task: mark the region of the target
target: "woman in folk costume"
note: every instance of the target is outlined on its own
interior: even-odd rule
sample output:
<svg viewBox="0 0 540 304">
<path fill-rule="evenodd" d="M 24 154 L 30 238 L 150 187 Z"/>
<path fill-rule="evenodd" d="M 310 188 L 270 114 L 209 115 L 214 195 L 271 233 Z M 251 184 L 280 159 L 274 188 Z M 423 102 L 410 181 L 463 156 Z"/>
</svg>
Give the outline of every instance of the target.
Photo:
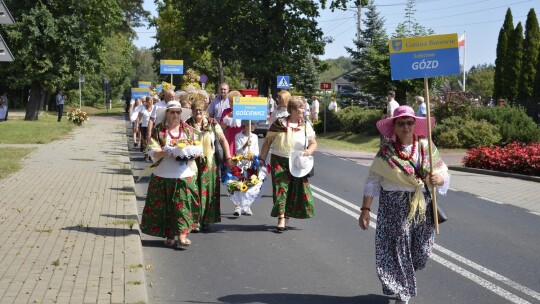
<svg viewBox="0 0 540 304">
<path fill-rule="evenodd" d="M 188 233 L 199 224 L 201 206 L 197 181 L 197 167 L 193 158 L 184 160 L 177 160 L 176 151 L 176 142 L 184 140 L 192 140 L 195 136 L 193 128 L 181 120 L 181 104 L 177 101 L 169 101 L 165 108 L 158 109 L 157 115 L 162 122 L 153 127 L 148 149 L 148 153 L 155 161 L 147 192 L 147 196 L 141 222 L 141 231 L 147 234 L 166 238 L 165 245 L 170 246 L 174 245 L 174 237 L 178 236 L 177 249 L 184 249 L 192 243 L 187 237 Z"/>
<path fill-rule="evenodd" d="M 449 186 L 450 178 L 447 167 L 440 157 L 435 146 L 432 152 L 434 170 L 431 175 L 427 138 L 427 118 L 415 116 L 414 110 L 408 106 L 400 106 L 393 112 L 395 116 L 377 121 L 377 127 L 381 134 L 391 140 L 383 144 L 375 158 L 364 186 L 364 194 L 358 226 L 367 231 L 370 220 L 370 208 L 374 196 L 379 196 L 375 245 L 376 249 L 376 268 L 385 295 L 397 295 L 396 303 L 408 303 L 409 299 L 417 295 L 415 272 L 425 267 L 431 253 L 435 237 L 435 229 L 433 223 L 432 198 L 430 193 L 431 185 L 438 186 L 439 193 L 445 194 Z M 432 128 L 436 122 L 432 119 Z"/>
<path fill-rule="evenodd" d="M 228 163 L 232 165 L 228 142 L 219 124 L 214 120 L 208 117 L 205 109 L 206 104 L 204 99 L 195 94 L 190 94 L 192 117 L 185 122 L 201 132 L 199 139 L 202 143 L 203 151 L 202 157 L 198 158 L 196 162 L 198 170 L 198 182 L 201 200 L 202 211 L 201 214 L 202 217 L 200 221 L 202 230 L 208 230 L 211 224 L 221 222 L 220 203 L 220 183 L 219 168 L 215 156 L 215 149 L 214 145 L 216 136 L 219 142 L 222 147 Z"/>
<path fill-rule="evenodd" d="M 296 161 L 291 160 L 303 157 L 308 158 L 313 166 L 313 154 L 317 147 L 314 131 L 310 122 L 304 120 L 304 104 L 300 98 L 293 98 L 287 105 L 288 116 L 279 118 L 270 126 L 261 149 L 260 159 L 265 162 L 271 147 L 272 151 L 270 166 L 272 179 L 274 205 L 271 213 L 271 217 L 278 217 L 277 231 L 287 230 L 288 218 L 312 218 L 315 214 L 312 192 L 307 176 L 310 170 L 298 170 L 295 166 Z"/>
</svg>

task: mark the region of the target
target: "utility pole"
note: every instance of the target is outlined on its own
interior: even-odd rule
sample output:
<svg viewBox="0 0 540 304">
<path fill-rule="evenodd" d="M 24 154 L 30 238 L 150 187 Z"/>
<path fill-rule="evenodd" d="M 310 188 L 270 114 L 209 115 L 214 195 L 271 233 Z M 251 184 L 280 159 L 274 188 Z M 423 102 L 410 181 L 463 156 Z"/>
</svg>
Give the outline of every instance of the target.
<svg viewBox="0 0 540 304">
<path fill-rule="evenodd" d="M 361 3 L 359 3 L 357 7 L 357 40 L 360 40 L 361 36 Z"/>
</svg>

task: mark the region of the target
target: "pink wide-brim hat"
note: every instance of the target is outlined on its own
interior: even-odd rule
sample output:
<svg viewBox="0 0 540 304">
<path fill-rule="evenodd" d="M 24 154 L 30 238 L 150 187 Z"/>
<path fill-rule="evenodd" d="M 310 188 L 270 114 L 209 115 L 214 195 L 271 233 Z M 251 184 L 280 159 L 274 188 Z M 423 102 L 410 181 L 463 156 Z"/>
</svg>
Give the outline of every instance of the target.
<svg viewBox="0 0 540 304">
<path fill-rule="evenodd" d="M 402 105 L 395 109 L 392 117 L 384 119 L 379 120 L 376 124 L 379 131 L 383 136 L 388 137 L 393 137 L 394 133 L 394 119 L 401 117 L 411 117 L 415 118 L 415 123 L 414 134 L 418 136 L 428 137 L 427 118 L 425 117 L 421 117 L 415 116 L 415 112 L 410 106 Z M 435 119 L 431 117 L 431 130 L 435 125 Z"/>
</svg>

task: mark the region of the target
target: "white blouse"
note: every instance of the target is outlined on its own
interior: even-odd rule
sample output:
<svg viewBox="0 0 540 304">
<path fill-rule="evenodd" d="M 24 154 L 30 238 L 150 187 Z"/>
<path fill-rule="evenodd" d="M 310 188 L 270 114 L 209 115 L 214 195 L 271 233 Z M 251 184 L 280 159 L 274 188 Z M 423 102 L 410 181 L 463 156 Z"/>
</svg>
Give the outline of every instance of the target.
<svg viewBox="0 0 540 304">
<path fill-rule="evenodd" d="M 164 178 L 184 178 L 193 176 L 197 174 L 195 170 L 190 166 L 190 162 L 192 162 L 195 160 L 191 160 L 187 162 L 178 162 L 174 156 L 165 156 L 161 162 L 152 172 L 155 175 Z M 167 131 L 166 134 L 166 144 L 170 145 L 171 138 Z M 155 150 L 150 150 L 148 154 L 157 161 L 154 157 Z M 186 134 L 183 132 L 180 139 L 188 139 Z"/>
</svg>

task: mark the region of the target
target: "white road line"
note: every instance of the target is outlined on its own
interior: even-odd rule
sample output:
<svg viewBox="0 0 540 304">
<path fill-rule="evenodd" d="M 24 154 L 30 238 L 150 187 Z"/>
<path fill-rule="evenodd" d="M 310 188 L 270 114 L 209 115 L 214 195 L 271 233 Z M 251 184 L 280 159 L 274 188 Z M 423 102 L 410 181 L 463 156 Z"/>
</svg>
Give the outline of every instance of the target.
<svg viewBox="0 0 540 304">
<path fill-rule="evenodd" d="M 505 284 L 526 294 L 540 301 L 540 293 L 537 292 L 519 284 L 509 279 L 480 265 L 457 254 L 439 245 L 435 244 L 433 248 L 473 268 L 478 271 L 483 273 Z"/>
<path fill-rule="evenodd" d="M 474 274 L 445 259 L 438 255 L 432 254 L 433 260 L 469 279 L 481 286 L 510 301 L 517 304 L 524 304 L 529 302 L 509 292 Z M 488 269 L 436 244 L 433 248 L 489 276 L 536 299 L 540 299 L 540 294 L 537 292 L 519 284 L 499 274 Z M 351 203 L 335 195 L 313 185 L 310 185 L 313 191 L 313 196 L 335 208 L 357 219 L 359 216 L 359 206 Z M 370 216 L 375 219 L 375 222 L 370 220 L 370 226 L 375 229 L 376 228 L 376 215 L 370 212 Z M 337 201 L 356 211 L 353 211 L 335 202 Z M 323 196 L 316 192 L 320 192 L 328 197 Z M 334 199 L 335 201 L 328 199 L 327 197 Z"/>
</svg>

